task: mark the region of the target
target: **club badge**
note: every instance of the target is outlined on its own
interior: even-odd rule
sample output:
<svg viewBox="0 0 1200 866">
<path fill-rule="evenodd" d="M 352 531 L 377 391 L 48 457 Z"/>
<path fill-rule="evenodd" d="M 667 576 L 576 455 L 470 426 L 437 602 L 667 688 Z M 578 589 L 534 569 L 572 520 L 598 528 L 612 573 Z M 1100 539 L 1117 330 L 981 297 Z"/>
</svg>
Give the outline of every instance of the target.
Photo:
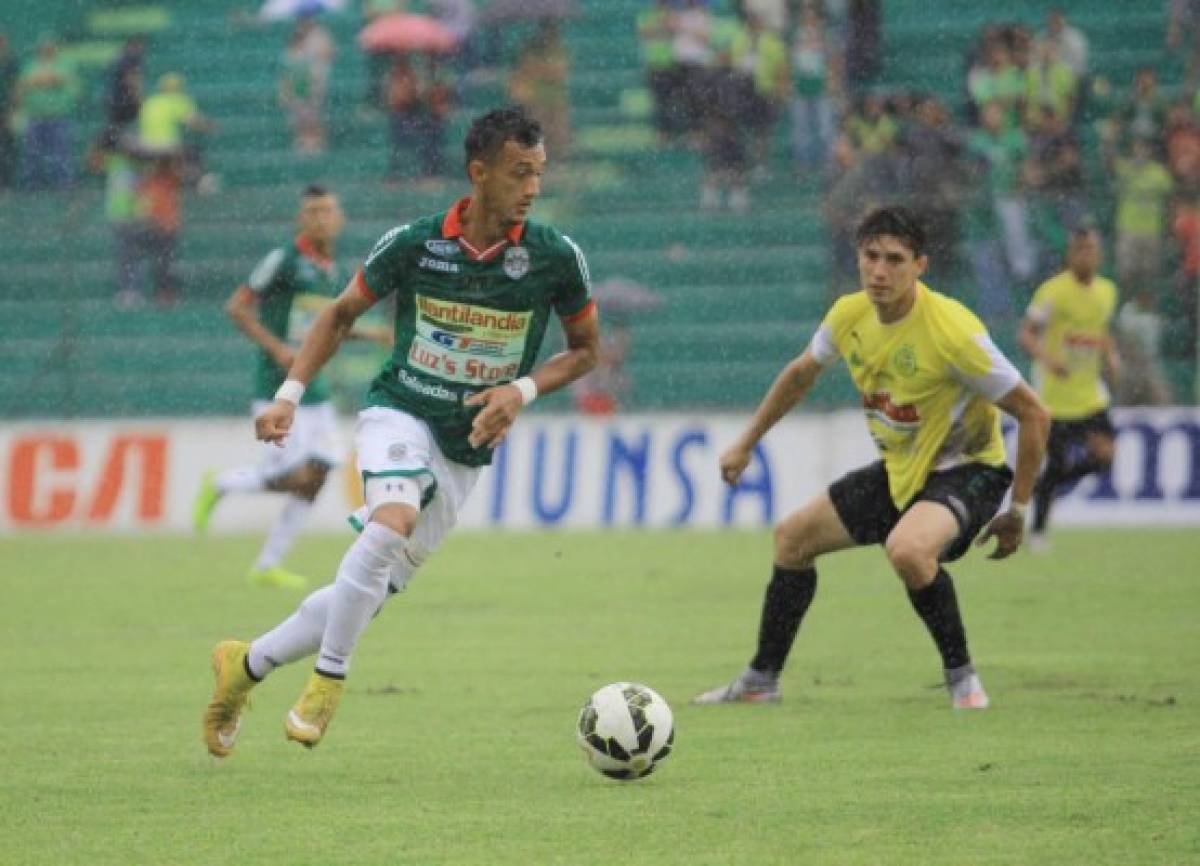
<svg viewBox="0 0 1200 866">
<path fill-rule="evenodd" d="M 503 267 L 505 274 L 514 280 L 522 278 L 529 270 L 530 261 L 528 252 L 523 246 L 514 246 L 507 249 L 504 256 Z"/>
</svg>

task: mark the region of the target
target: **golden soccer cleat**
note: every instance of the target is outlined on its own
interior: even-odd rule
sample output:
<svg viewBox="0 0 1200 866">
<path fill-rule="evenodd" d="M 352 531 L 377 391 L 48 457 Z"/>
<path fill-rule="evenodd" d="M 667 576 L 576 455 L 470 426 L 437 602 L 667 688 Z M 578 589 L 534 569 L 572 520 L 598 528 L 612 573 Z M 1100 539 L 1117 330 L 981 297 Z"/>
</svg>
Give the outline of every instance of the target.
<svg viewBox="0 0 1200 866">
<path fill-rule="evenodd" d="M 302 694 L 285 718 L 285 730 L 287 738 L 300 743 L 309 748 L 315 747 L 321 740 L 329 724 L 344 690 L 344 681 L 319 674 L 315 671 L 310 677 Z"/>
<path fill-rule="evenodd" d="M 257 682 L 246 672 L 245 661 L 250 645 L 244 641 L 226 640 L 217 644 L 212 651 L 211 661 L 216 680 L 213 695 L 202 719 L 203 738 L 210 753 L 217 757 L 226 757 L 233 749 L 242 723 L 242 713 L 247 705 L 249 692 Z"/>
</svg>

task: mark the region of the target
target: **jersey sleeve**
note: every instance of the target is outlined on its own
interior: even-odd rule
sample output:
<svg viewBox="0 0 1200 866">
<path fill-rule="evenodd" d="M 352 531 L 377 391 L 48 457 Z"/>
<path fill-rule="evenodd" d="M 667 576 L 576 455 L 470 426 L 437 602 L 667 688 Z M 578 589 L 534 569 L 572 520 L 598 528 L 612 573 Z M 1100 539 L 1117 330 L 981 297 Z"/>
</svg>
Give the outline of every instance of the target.
<svg viewBox="0 0 1200 866">
<path fill-rule="evenodd" d="M 267 254 L 253 269 L 247 280 L 247 286 L 257 295 L 262 296 L 272 289 L 276 284 L 282 272 L 286 254 L 284 248 L 276 248 Z"/>
<path fill-rule="evenodd" d="M 815 360 L 822 366 L 827 366 L 835 361 L 840 357 L 840 353 L 834 340 L 830 326 L 824 320 L 814 334 L 809 344 L 809 350 Z"/>
<path fill-rule="evenodd" d="M 1048 281 L 1041 284 L 1034 294 L 1026 311 L 1026 317 L 1038 326 L 1045 326 L 1051 317 L 1053 309 L 1053 285 Z"/>
<path fill-rule="evenodd" d="M 822 366 L 827 366 L 837 360 L 842 355 L 835 336 L 845 307 L 840 299 L 829 310 L 811 339 L 808 348 L 814 359 Z"/>
<path fill-rule="evenodd" d="M 403 282 L 404 275 L 409 225 L 405 224 L 393 228 L 380 237 L 365 260 L 361 272 L 363 285 L 375 299 L 381 299 L 395 292 Z"/>
<path fill-rule="evenodd" d="M 554 310 L 559 317 L 566 320 L 578 318 L 590 310 L 593 305 L 591 278 L 586 259 L 580 247 L 568 236 L 562 236 L 570 252 L 565 268 L 564 277 L 553 300 Z"/>
<path fill-rule="evenodd" d="M 1021 375 L 1015 367 L 993 342 L 985 329 L 981 327 L 961 341 L 951 360 L 951 372 L 955 379 L 993 403 L 1001 399 L 1021 382 Z"/>
</svg>

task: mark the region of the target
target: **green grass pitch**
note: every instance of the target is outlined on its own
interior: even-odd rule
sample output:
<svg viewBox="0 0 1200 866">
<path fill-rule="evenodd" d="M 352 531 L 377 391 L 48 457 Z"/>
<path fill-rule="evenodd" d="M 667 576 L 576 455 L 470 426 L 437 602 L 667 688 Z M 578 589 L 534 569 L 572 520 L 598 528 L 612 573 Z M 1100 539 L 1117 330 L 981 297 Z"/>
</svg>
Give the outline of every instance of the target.
<svg viewBox="0 0 1200 866">
<path fill-rule="evenodd" d="M 947 706 L 935 650 L 877 549 L 824 559 L 818 593 L 784 679 L 784 702 L 777 706 L 690 707 L 690 696 L 733 675 L 749 657 L 770 559 L 769 533 L 458 534 L 371 626 L 358 650 L 347 694 L 324 743 L 311 753 L 283 739 L 282 718 L 308 673 L 305 664 L 278 672 L 258 690 L 235 755 L 219 764 L 204 753 L 198 722 L 211 687 L 208 650 L 222 636 L 252 637 L 290 612 L 300 595 L 248 588 L 240 580 L 258 539 L 10 538 L 0 541 L 0 632 L 4 643 L 0 690 L 0 864 L 20 864 L 675 864 L 1200 864 L 1200 535 L 1192 531 L 1060 531 L 1052 553 L 991 563 L 976 551 L 954 569 L 977 665 L 994 701 L 987 713 L 956 714 Z M 677 727 L 676 751 L 654 776 L 636 783 L 610 782 L 587 768 L 572 739 L 577 709 L 594 688 L 621 678 L 645 681 L 673 703 Z M 314 576 L 331 576 L 350 535 L 304 539 L 289 562 Z"/>
</svg>

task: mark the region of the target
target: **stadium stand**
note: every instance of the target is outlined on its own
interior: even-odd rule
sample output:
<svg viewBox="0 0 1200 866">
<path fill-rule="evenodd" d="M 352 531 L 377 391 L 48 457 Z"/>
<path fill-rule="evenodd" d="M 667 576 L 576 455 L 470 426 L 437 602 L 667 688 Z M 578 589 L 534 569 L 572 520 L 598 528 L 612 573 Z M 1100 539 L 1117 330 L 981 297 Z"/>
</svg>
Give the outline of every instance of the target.
<svg viewBox="0 0 1200 866">
<path fill-rule="evenodd" d="M 454 180 L 442 190 L 385 187 L 387 132 L 383 121 L 358 112 L 366 68 L 352 41 L 361 23 L 355 13 L 323 18 L 339 45 L 330 94 L 331 150 L 318 157 L 293 154 L 285 116 L 275 105 L 275 84 L 288 25 L 252 23 L 253 5 L 231 0 L 97 6 L 81 19 L 75 2 L 18 0 L 27 12 L 5 23 L 14 48 L 26 53 L 43 32 L 57 32 L 87 72 L 91 85 L 77 142 L 80 148 L 100 130 L 104 65 L 132 32 L 148 34 L 147 81 L 174 70 L 216 127 L 207 144 L 206 166 L 221 178 L 219 193 L 187 196 L 179 267 L 184 299 L 175 309 L 115 309 L 111 240 L 94 178 L 72 193 L 8 194 L 0 203 L 0 415 L 76 417 L 182 414 L 241 414 L 250 388 L 251 348 L 225 320 L 220 303 L 268 248 L 290 237 L 297 190 L 308 181 L 325 181 L 341 194 L 350 222 L 339 246 L 343 262 L 359 260 L 388 226 L 442 207 L 464 186 Z M 635 385 L 630 407 L 641 409 L 748 408 L 784 360 L 799 349 L 827 304 L 828 258 L 819 179 L 757 184 L 750 213 L 739 217 L 696 210 L 700 160 L 692 153 L 655 149 L 633 23 L 643 0 L 580 2 L 585 11 L 564 30 L 573 62 L 570 88 L 575 148 L 569 171 L 552 176 L 538 214 L 567 229 L 588 253 L 594 276 L 634 278 L 660 294 L 665 302 L 635 326 L 636 341 L 627 369 Z M 996 8 L 954 3 L 937 23 L 936 49 L 929 50 L 929 20 L 909 1 L 885 3 L 883 86 L 926 89 L 961 104 L 965 51 Z M 1090 36 L 1094 67 L 1113 82 L 1127 83 L 1138 65 L 1162 61 L 1163 3 L 1123 4 L 1119 21 L 1088 0 L 1058 2 Z M 497 81 L 473 86 L 455 112 L 447 138 L 456 167 L 462 130 L 470 115 L 503 100 L 503 86 Z M 1005 18 L 1040 26 L 1046 3 L 1012 0 L 1003 8 Z M 813 397 L 824 406 L 844 401 L 850 392 L 840 372 Z M 780 125 L 774 146 L 785 153 L 787 131 Z M 1012 334 L 999 335 L 1011 349 Z"/>
</svg>

